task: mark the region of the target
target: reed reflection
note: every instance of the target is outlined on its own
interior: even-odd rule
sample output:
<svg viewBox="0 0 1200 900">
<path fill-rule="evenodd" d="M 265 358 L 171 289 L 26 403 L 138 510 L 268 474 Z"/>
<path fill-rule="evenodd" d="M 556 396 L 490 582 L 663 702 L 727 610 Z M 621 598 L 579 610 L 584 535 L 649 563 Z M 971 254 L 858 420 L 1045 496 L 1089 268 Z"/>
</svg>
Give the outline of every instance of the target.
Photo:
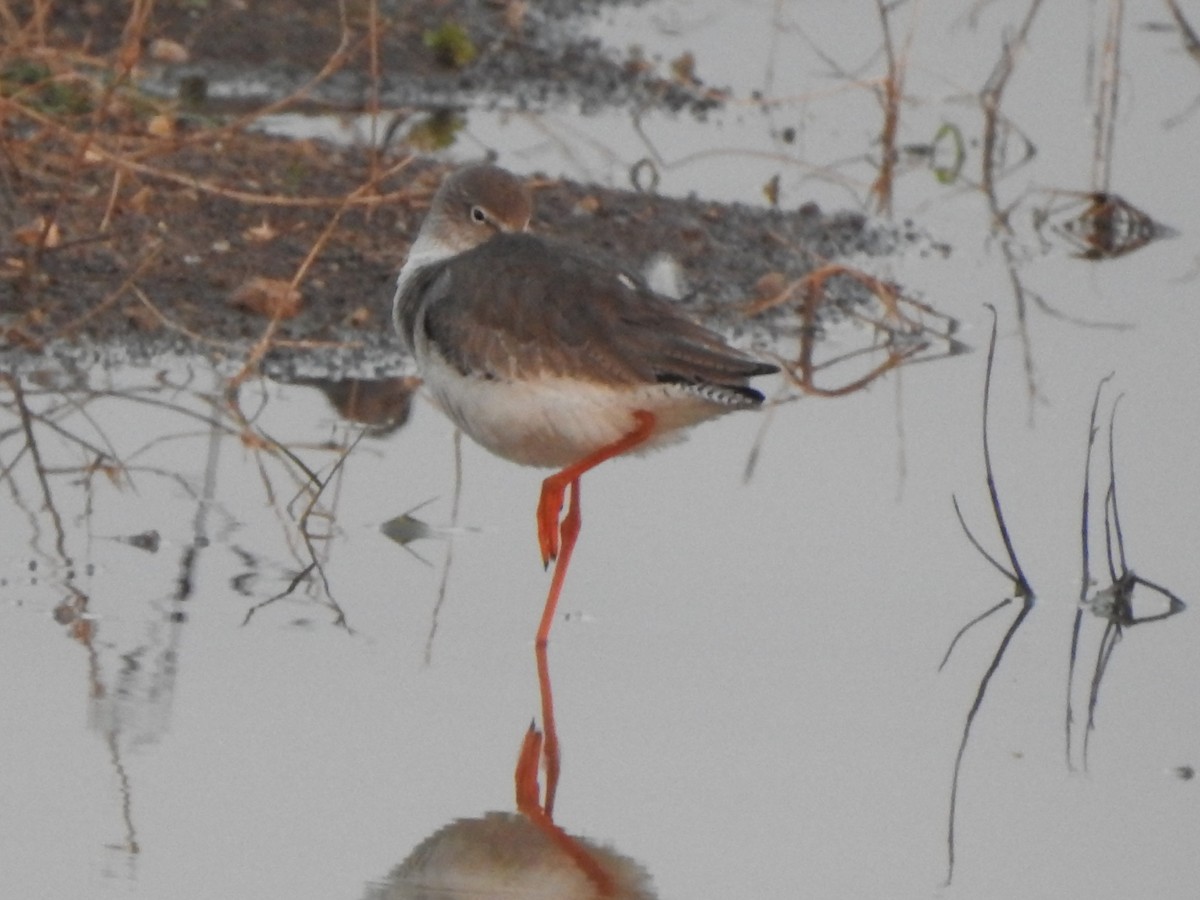
<svg viewBox="0 0 1200 900">
<path fill-rule="evenodd" d="M 1126 562 L 1124 534 L 1119 520 L 1114 442 L 1116 406 L 1114 402 L 1108 429 L 1108 481 L 1103 500 L 1103 527 L 1110 584 L 1097 590 L 1090 568 L 1090 502 L 1091 464 L 1101 393 L 1111 374 L 1099 384 L 1091 408 L 1084 470 L 1082 506 L 1082 579 L 1072 628 L 1066 694 L 1066 756 L 1068 767 L 1074 771 L 1073 738 L 1074 731 L 1073 684 L 1084 610 L 1090 610 L 1105 622 L 1088 691 L 1087 718 L 1080 763 L 1086 771 L 1090 737 L 1095 728 L 1095 714 L 1102 685 L 1111 657 L 1125 630 L 1139 624 L 1167 619 L 1186 609 L 1183 601 L 1167 588 L 1134 574 Z M 1001 665 L 1009 647 L 1032 612 L 1039 596 L 1023 569 L 1002 510 L 1000 494 L 994 474 L 990 444 L 989 413 L 998 324 L 995 308 L 988 305 L 993 317 L 986 363 L 982 405 L 982 444 L 986 483 L 995 521 L 1005 552 L 1004 563 L 988 552 L 966 524 L 956 496 L 953 500 L 954 509 L 965 535 L 978 553 L 1011 583 L 1011 593 L 966 623 L 953 637 L 939 667 L 940 672 L 947 664 L 959 640 L 966 632 L 1016 601 L 1020 604 L 978 682 L 972 703 L 966 715 L 952 771 L 947 825 L 947 885 L 953 878 L 956 859 L 956 834 L 960 780 L 973 725 L 992 680 Z M 1141 588 L 1136 608 L 1133 593 Z"/>
<path fill-rule="evenodd" d="M 1133 626 L 1167 619 L 1185 610 L 1186 604 L 1169 589 L 1135 574 L 1127 564 L 1124 535 L 1119 517 L 1115 455 L 1115 422 L 1120 396 L 1113 402 L 1109 419 L 1107 450 L 1109 463 L 1107 485 L 1103 498 L 1103 531 L 1109 584 L 1096 590 L 1090 567 L 1090 502 L 1091 458 L 1097 432 L 1096 421 L 1102 390 L 1113 375 L 1109 375 L 1098 385 L 1091 412 L 1086 453 L 1082 507 L 1082 572 L 1079 604 L 1076 610 L 1071 637 L 1066 695 L 1066 755 L 1068 767 L 1074 769 L 1073 748 L 1073 683 L 1084 611 L 1088 610 L 1106 623 L 1097 646 L 1087 703 L 1087 716 L 1080 759 L 1083 770 L 1087 771 L 1090 740 L 1096 726 L 1096 711 L 1103 681 L 1113 654 L 1125 631 Z"/>
</svg>

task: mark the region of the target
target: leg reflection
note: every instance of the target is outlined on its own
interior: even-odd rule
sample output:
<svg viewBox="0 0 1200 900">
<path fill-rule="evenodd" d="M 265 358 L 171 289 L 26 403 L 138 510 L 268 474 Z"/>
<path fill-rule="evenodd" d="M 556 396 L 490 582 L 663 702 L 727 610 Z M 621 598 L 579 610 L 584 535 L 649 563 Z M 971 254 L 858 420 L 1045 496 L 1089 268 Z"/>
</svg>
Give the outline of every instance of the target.
<svg viewBox="0 0 1200 900">
<path fill-rule="evenodd" d="M 544 736 L 532 721 L 524 736 L 514 775 L 517 808 L 565 854 L 574 862 L 602 896 L 613 896 L 615 889 L 613 878 L 581 844 L 552 821 L 553 804 L 559 777 L 559 746 L 554 722 L 553 703 L 546 644 L 538 643 L 536 652 L 544 731 Z M 546 773 L 546 792 L 543 800 L 538 779 L 538 771 L 544 765 Z"/>
</svg>

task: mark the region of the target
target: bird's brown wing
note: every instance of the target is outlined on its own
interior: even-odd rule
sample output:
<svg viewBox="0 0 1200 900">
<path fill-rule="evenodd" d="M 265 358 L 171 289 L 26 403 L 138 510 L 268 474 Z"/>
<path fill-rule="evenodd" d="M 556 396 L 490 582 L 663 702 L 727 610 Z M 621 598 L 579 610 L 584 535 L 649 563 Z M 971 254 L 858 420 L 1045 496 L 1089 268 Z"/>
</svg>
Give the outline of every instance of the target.
<svg viewBox="0 0 1200 900">
<path fill-rule="evenodd" d="M 679 381 L 739 386 L 753 376 L 773 372 L 777 369 L 727 345 L 721 336 L 681 315 L 670 301 L 654 293 L 638 279 L 577 248 L 526 234 L 500 235 L 470 251 L 420 270 L 407 286 L 400 302 L 400 326 L 410 343 L 420 309 L 424 309 L 424 333 L 448 362 L 462 372 L 505 379 L 534 373 L 626 384 Z"/>
</svg>

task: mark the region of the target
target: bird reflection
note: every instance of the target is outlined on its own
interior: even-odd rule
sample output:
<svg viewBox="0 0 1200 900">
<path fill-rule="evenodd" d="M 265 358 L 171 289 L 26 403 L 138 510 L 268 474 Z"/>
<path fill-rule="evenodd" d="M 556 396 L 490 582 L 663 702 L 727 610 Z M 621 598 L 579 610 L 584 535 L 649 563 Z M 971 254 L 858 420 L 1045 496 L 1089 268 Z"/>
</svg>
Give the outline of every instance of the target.
<svg viewBox="0 0 1200 900">
<path fill-rule="evenodd" d="M 448 898 L 525 898 L 651 900 L 655 897 L 649 873 L 638 863 L 607 846 L 570 834 L 553 821 L 553 808 L 560 772 L 558 747 L 546 646 L 542 643 L 535 648 L 545 734 L 532 723 L 525 732 L 514 773 L 517 813 L 493 811 L 476 818 L 463 818 L 446 825 L 420 843 L 380 884 L 370 886 L 366 900 L 444 900 Z M 547 786 L 543 795 L 538 775 L 544 767 Z"/>
<path fill-rule="evenodd" d="M 373 436 L 382 436 L 397 430 L 407 422 L 410 413 L 412 397 L 420 383 L 420 379 L 410 376 L 382 379 L 353 379 L 296 378 L 291 383 L 320 390 L 344 420 L 365 424 Z"/>
<path fill-rule="evenodd" d="M 572 900 L 607 896 L 627 900 L 650 900 L 654 897 L 648 873 L 635 861 L 612 850 L 581 838 L 571 838 L 595 861 L 597 868 L 607 876 L 611 889 L 604 893 L 546 832 L 524 815 L 505 812 L 489 812 L 478 818 L 463 818 L 448 824 L 420 843 L 380 884 L 372 885 L 366 895 L 367 900 L 446 900 L 451 897 L 478 900 L 524 898 L 554 898 Z"/>
</svg>

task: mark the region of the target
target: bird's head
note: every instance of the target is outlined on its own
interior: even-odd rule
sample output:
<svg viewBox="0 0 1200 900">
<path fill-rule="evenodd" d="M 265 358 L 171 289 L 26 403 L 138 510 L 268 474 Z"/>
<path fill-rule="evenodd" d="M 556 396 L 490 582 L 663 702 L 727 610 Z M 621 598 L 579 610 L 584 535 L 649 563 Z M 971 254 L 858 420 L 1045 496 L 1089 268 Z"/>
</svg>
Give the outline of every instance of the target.
<svg viewBox="0 0 1200 900">
<path fill-rule="evenodd" d="M 508 171 L 492 165 L 477 165 L 458 170 L 446 178 L 434 197 L 422 231 L 431 230 L 430 238 L 438 245 L 453 254 L 461 253 L 483 243 L 498 233 L 514 233 L 526 230 L 532 214 L 532 201 L 524 182 Z"/>
</svg>

